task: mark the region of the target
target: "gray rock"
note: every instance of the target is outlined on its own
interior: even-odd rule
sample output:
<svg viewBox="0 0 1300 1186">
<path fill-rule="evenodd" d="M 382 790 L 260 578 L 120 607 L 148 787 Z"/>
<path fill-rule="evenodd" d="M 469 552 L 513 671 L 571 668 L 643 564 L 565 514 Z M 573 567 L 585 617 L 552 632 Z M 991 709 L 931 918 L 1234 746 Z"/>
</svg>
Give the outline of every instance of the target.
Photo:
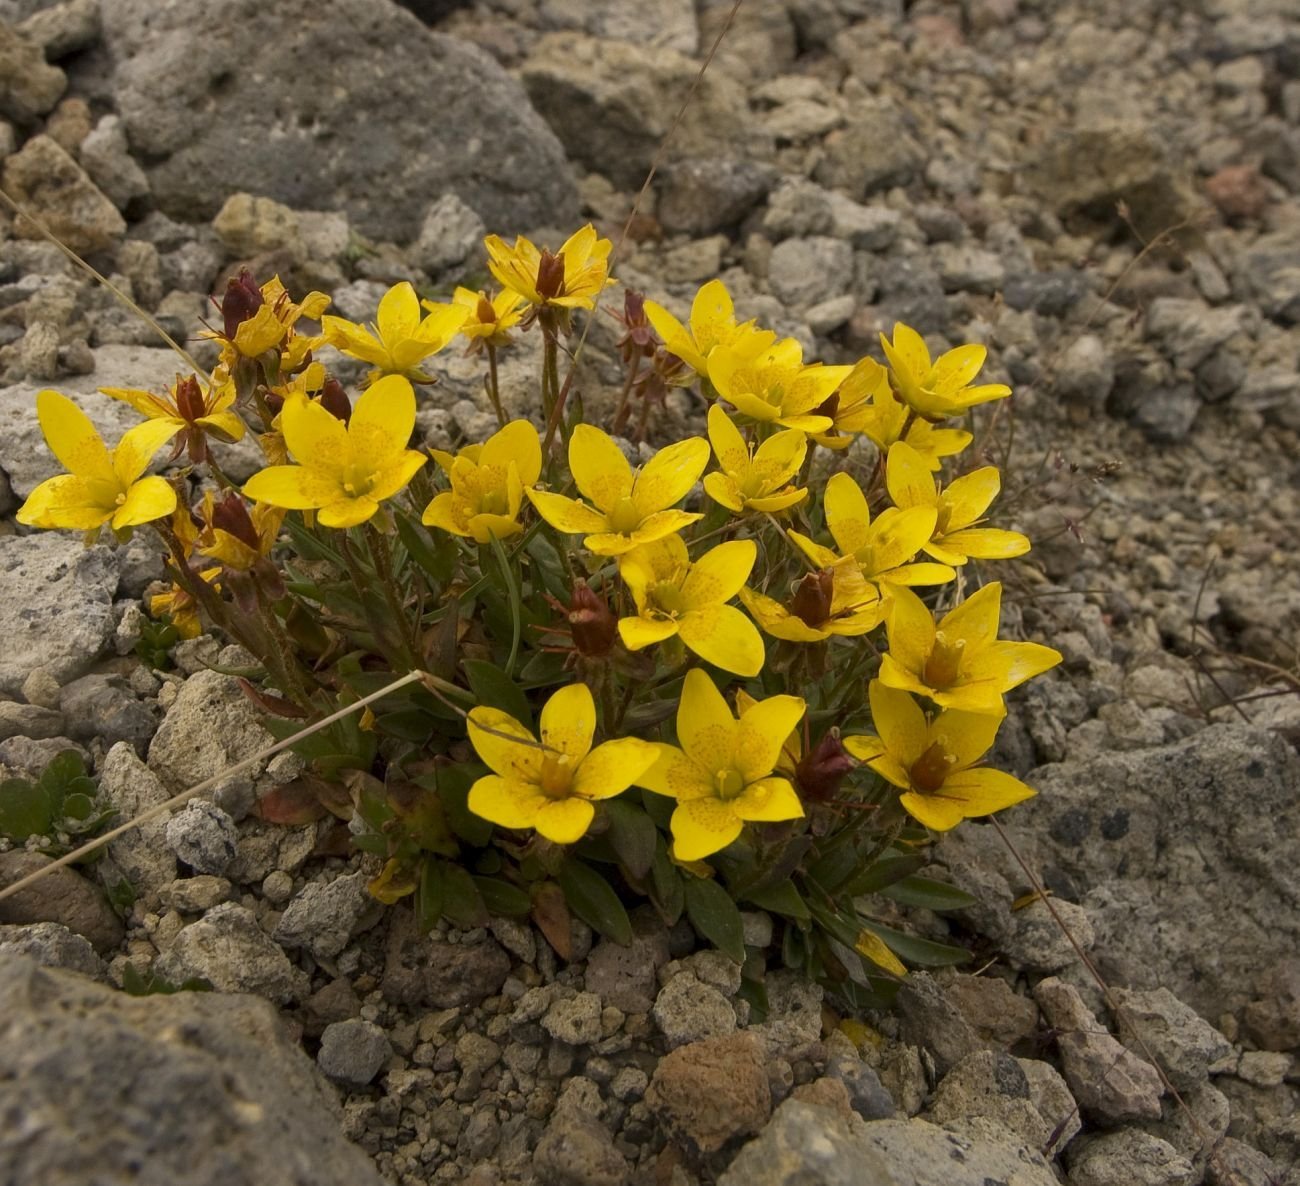
<svg viewBox="0 0 1300 1186">
<path fill-rule="evenodd" d="M 22 776 L 38 778 L 52 759 L 66 750 L 74 751 L 89 769 L 93 761 L 85 748 L 67 738 L 57 737 L 37 740 L 24 737 L 14 737 L 0 743 L 0 766 L 5 766 Z"/>
<path fill-rule="evenodd" d="M 95 185 L 80 166 L 55 140 L 45 135 L 38 135 L 29 140 L 18 152 L 6 158 L 3 167 L 4 184 L 11 197 L 24 208 L 29 209 L 68 247 L 81 254 L 89 254 L 109 248 L 125 233 L 126 224 L 116 207 Z M 13 231 L 18 238 L 38 239 L 42 233 L 27 220 L 17 219 Z"/>
<path fill-rule="evenodd" d="M 1070 1186 L 1191 1186 L 1197 1179 L 1192 1163 L 1182 1156 L 1168 1143 L 1138 1129 L 1130 1129 L 1089 1136 L 1078 1140 L 1070 1150 Z"/>
<path fill-rule="evenodd" d="M 604 1004 L 613 1006 L 628 1014 L 648 1013 L 653 1006 L 657 988 L 657 971 L 669 959 L 668 935 L 658 920 L 641 911 L 633 914 L 634 935 L 632 944 L 627 947 L 605 940 L 598 942 L 589 954 L 585 975 L 585 987 L 599 996 Z"/>
<path fill-rule="evenodd" d="M 698 72 L 698 62 L 675 51 L 602 40 L 574 33 L 551 33 L 540 39 L 522 66 L 522 78 L 532 102 L 553 129 L 573 160 L 602 175 L 619 187 L 639 187 L 662 138 Z M 672 156 L 698 158 L 716 151 L 719 144 L 749 147 L 749 158 L 761 158 L 768 146 L 749 123 L 744 90 L 736 80 L 712 71 L 705 74 L 695 98 L 674 133 Z"/>
<path fill-rule="evenodd" d="M 82 166 L 95 185 L 122 211 L 134 200 L 149 193 L 149 182 L 143 170 L 130 154 L 125 130 L 119 117 L 113 113 L 102 117 L 80 145 L 78 155 Z"/>
<path fill-rule="evenodd" d="M 1114 981 L 1142 990 L 1164 986 L 1204 1016 L 1218 1017 L 1227 1001 L 1258 998 L 1265 971 L 1291 955 L 1300 943 L 1300 919 L 1276 904 L 1300 899 L 1300 875 L 1290 838 L 1300 832 L 1300 803 L 1293 790 L 1300 781 L 1300 758 L 1278 735 L 1239 724 L 1214 724 L 1181 741 L 1152 748 L 1104 754 L 1041 768 L 1028 780 L 1040 791 L 1004 826 L 1029 862 L 1055 870 L 1061 892 L 1087 906 Z M 1197 918 L 1196 934 L 1167 923 L 1178 918 Z"/>
<path fill-rule="evenodd" d="M 1038 1113 L 1052 1130 L 1042 1148 L 1046 1155 L 1055 1156 L 1065 1149 L 1083 1127 L 1077 1104 L 1064 1079 L 1054 1067 L 1039 1059 L 1016 1059 L 1026 1077 L 1029 1087 L 1029 1097 Z"/>
<path fill-rule="evenodd" d="M 87 549 L 79 538 L 51 533 L 20 537 L 0 537 L 0 635 L 6 642 L 0 650 L 0 693 L 11 695 L 19 691 L 29 671 L 40 666 L 62 684 L 84 672 L 108 647 L 115 625 L 112 602 L 118 576 L 115 554 L 105 546 Z"/>
<path fill-rule="evenodd" d="M 829 234 L 834 226 L 834 206 L 836 194 L 802 177 L 788 177 L 782 179 L 768 196 L 767 206 L 762 215 L 761 226 L 764 233 L 773 240 Z"/>
<path fill-rule="evenodd" d="M 1086 333 L 1080 335 L 1068 346 L 1055 370 L 1052 390 L 1070 405 L 1077 407 L 1087 414 L 1102 411 L 1115 382 L 1114 363 L 1104 342 L 1098 335 Z"/>
<path fill-rule="evenodd" d="M 600 997 L 592 992 L 582 992 L 574 996 L 555 1000 L 540 1021 L 542 1026 L 553 1038 L 574 1046 L 587 1046 L 599 1041 L 602 1035 L 601 1015 L 602 1009 Z"/>
<path fill-rule="evenodd" d="M 470 1031 L 462 1035 L 457 1041 L 455 1047 L 456 1064 L 465 1072 L 476 1072 L 481 1074 L 497 1064 L 501 1060 L 502 1050 L 499 1044 L 486 1036 Z"/>
<path fill-rule="evenodd" d="M 149 747 L 148 766 L 178 791 L 220 774 L 273 744 L 274 740 L 262 725 L 257 711 L 241 692 L 235 679 L 211 670 L 201 670 L 188 678 L 169 707 Z"/>
<path fill-rule="evenodd" d="M 22 704 L 12 701 L 0 701 L 0 741 L 15 737 L 42 739 L 60 736 L 64 732 L 65 724 L 63 715 L 59 712 L 33 704 Z"/>
<path fill-rule="evenodd" d="M 202 913 L 229 899 L 232 891 L 232 883 L 225 878 L 207 874 L 177 879 L 160 890 L 159 897 L 162 905 L 183 913 Z"/>
<path fill-rule="evenodd" d="M 1078 958 L 1075 948 L 1056 920 L 1058 915 L 1076 943 L 1086 952 L 1094 946 L 1096 937 L 1086 909 L 1055 897 L 1052 902 L 1056 916 L 1041 899 L 1013 913 L 1010 933 L 1000 943 L 1002 951 L 1015 967 L 1039 973 L 1052 973 L 1074 964 Z"/>
<path fill-rule="evenodd" d="M 1186 1091 L 1205 1082 L 1209 1066 L 1228 1055 L 1233 1047 L 1224 1036 L 1165 988 L 1141 992 L 1116 988 L 1113 993 L 1119 1008 L 1115 1018 L 1121 1039 L 1134 1050 L 1145 1055 L 1140 1040 L 1177 1089 Z"/>
<path fill-rule="evenodd" d="M 0 114 L 23 124 L 30 124 L 53 109 L 66 90 L 67 80 L 62 70 L 47 63 L 41 45 L 0 21 Z"/>
<path fill-rule="evenodd" d="M 823 301 L 845 295 L 851 286 L 853 278 L 853 251 L 848 243 L 826 236 L 790 238 L 775 245 L 769 263 L 768 280 L 774 294 L 786 305 L 797 311 Z"/>
<path fill-rule="evenodd" d="M 583 29 L 594 36 L 608 40 L 619 40 L 645 45 L 650 48 L 671 50 L 686 55 L 694 55 L 699 47 L 699 37 L 694 4 L 689 0 L 606 0 L 598 5 L 580 4 L 574 7 L 583 15 Z M 552 0 L 543 9 L 549 12 L 556 6 Z"/>
<path fill-rule="evenodd" d="M 1032 1036 L 1037 1026 L 1038 1010 L 1033 1001 L 1019 994 L 1004 980 L 996 976 L 978 976 L 955 974 L 943 981 L 943 994 L 957 1009 L 980 1040 L 996 1048 L 1010 1048 Z"/>
<path fill-rule="evenodd" d="M 478 214 L 454 192 L 448 192 L 436 199 L 426 213 L 412 252 L 413 260 L 431 274 L 437 274 L 451 268 L 460 267 L 472 258 L 483 255 L 482 241 L 487 230 Z"/>
<path fill-rule="evenodd" d="M 1010 1131 L 1031 1147 L 1042 1147 L 1050 1136 L 1051 1128 L 1032 1103 L 1028 1078 L 1016 1059 L 1008 1054 L 979 1050 L 961 1061 L 942 1079 L 932 1100 L 926 1118 L 939 1125 L 976 1117 L 989 1120 Z"/>
<path fill-rule="evenodd" d="M 610 1133 L 598 1119 L 575 1108 L 561 1108 L 552 1118 L 536 1147 L 532 1167 L 543 1186 L 625 1186 L 630 1180 L 631 1166 L 615 1144 Z"/>
<path fill-rule="evenodd" d="M 317 959 L 332 959 L 342 951 L 351 937 L 366 925 L 373 925 L 380 916 L 379 904 L 367 891 L 369 876 L 363 871 L 335 878 L 327 883 L 315 882 L 308 885 L 289 903 L 273 933 L 275 940 L 285 946 L 305 948 Z"/>
<path fill-rule="evenodd" d="M 825 1074 L 843 1084 L 854 1112 L 866 1120 L 888 1119 L 894 1117 L 897 1111 L 893 1099 L 884 1087 L 874 1069 L 860 1059 L 837 1053 L 827 1060 Z"/>
<path fill-rule="evenodd" d="M 70 866 L 63 866 L 46 874 L 39 880 L 0 902 L 0 924 L 57 923 L 87 940 L 102 954 L 114 950 L 123 940 L 123 926 L 99 888 Z M 35 852 L 14 849 L 0 854 L 0 887 L 6 887 L 52 863 L 50 858 Z"/>
<path fill-rule="evenodd" d="M 13 1181 L 66 1186 L 94 1181 L 159 1186 L 182 1181 L 193 1186 L 262 1186 L 274 1182 L 337 1186 L 383 1186 L 371 1160 L 342 1137 L 335 1107 L 325 1096 L 310 1064 L 266 1001 L 204 993 L 133 998 L 69 973 L 41 969 L 23 959 L 0 960 L 0 1109 L 23 1120 L 0 1131 L 0 1161 Z"/>
<path fill-rule="evenodd" d="M 200 873 L 219 875 L 226 872 L 236 857 L 239 836 L 234 822 L 230 815 L 212 803 L 194 798 L 179 809 L 166 824 L 166 842 L 178 859 Z"/>
<path fill-rule="evenodd" d="M 450 1008 L 477 1003 L 499 991 L 510 972 L 510 959 L 501 947 L 489 937 L 478 943 L 448 943 L 434 936 L 422 936 L 417 933 L 412 915 L 408 911 L 394 912 L 390 920 L 386 960 L 380 988 L 386 1000 L 412 1007 L 426 1004 L 435 1008 Z"/>
<path fill-rule="evenodd" d="M 168 815 L 160 815 L 108 842 L 107 855 L 132 886 L 138 897 L 146 903 L 176 877 L 176 859 L 166 842 Z M 167 801 L 168 791 L 140 759 L 130 743 L 120 742 L 111 748 L 101 763 L 99 785 L 101 794 L 116 810 L 119 823 L 124 823 L 142 812 Z"/>
<path fill-rule="evenodd" d="M 1235 277 L 1242 292 L 1256 303 L 1266 316 L 1284 325 L 1300 323 L 1300 233 L 1293 226 L 1261 235 L 1235 261 Z"/>
<path fill-rule="evenodd" d="M 0 962 L 16 957 L 24 957 L 42 966 L 66 969 L 94 979 L 103 977 L 103 964 L 89 940 L 57 922 L 39 922 L 25 925 L 0 925 Z"/>
<path fill-rule="evenodd" d="M 830 334 L 848 322 L 858 307 L 858 300 L 851 294 L 822 301 L 806 309 L 804 316 L 809 327 L 815 334 L 822 335 Z"/>
<path fill-rule="evenodd" d="M 264 253 L 281 252 L 295 264 L 305 260 L 306 252 L 296 213 L 287 206 L 268 197 L 239 192 L 228 196 L 212 220 L 212 229 L 231 256 L 245 260 Z"/>
<path fill-rule="evenodd" d="M 1193 370 L 1209 358 L 1220 346 L 1242 330 L 1248 312 L 1243 305 L 1211 308 L 1201 301 L 1170 297 L 1158 297 L 1148 306 L 1145 325 L 1147 336 L 1156 340 L 1176 367 Z"/>
<path fill-rule="evenodd" d="M 861 1123 L 852 1123 L 831 1110 L 792 1099 L 781 1104 L 759 1136 L 745 1146 L 718 1180 L 718 1186 L 784 1186 L 805 1181 L 823 1186 L 898 1186 L 900 1180 L 892 1173 L 888 1162 L 865 1143 Z"/>
<path fill-rule="evenodd" d="M 1260 986 L 1262 990 L 1260 997 L 1250 1002 L 1243 1011 L 1243 1023 L 1249 1036 L 1262 1050 L 1275 1051 L 1289 1050 L 1300 1045 L 1300 960 L 1293 957 L 1280 961 L 1265 972 Z"/>
<path fill-rule="evenodd" d="M 101 27 L 99 0 L 62 0 L 62 2 L 50 4 L 33 13 L 20 23 L 18 31 L 29 40 L 40 47 L 47 61 L 54 62 L 91 47 L 98 41 Z"/>
<path fill-rule="evenodd" d="M 1172 381 L 1141 392 L 1127 410 L 1128 418 L 1155 444 L 1176 444 L 1185 440 L 1190 434 L 1201 405 L 1194 386 L 1191 382 Z"/>
<path fill-rule="evenodd" d="M 310 986 L 307 975 L 291 964 L 284 952 L 263 933 L 253 913 L 237 903 L 227 902 L 215 907 L 199 920 L 183 928 L 177 935 L 170 948 L 155 961 L 154 968 L 158 975 L 176 985 L 193 978 L 205 980 L 219 992 L 248 993 L 281 1004 L 301 1000 Z"/>
<path fill-rule="evenodd" d="M 61 690 L 60 707 L 69 724 L 69 735 L 77 740 L 88 742 L 98 738 L 108 745 L 124 742 L 132 744 L 139 753 L 143 754 L 157 727 L 154 708 L 138 699 L 121 676 L 91 674 L 69 682 Z"/>
<path fill-rule="evenodd" d="M 397 5 L 375 5 L 366 0 L 340 0 L 322 22 L 309 0 L 289 0 L 269 6 L 250 0 L 234 0 L 214 27 L 204 0 L 178 0 L 162 9 L 148 0 L 117 0 L 104 6 L 104 39 L 114 66 L 112 89 L 132 146 L 148 164 L 149 181 L 160 208 L 177 219 L 210 219 L 227 193 L 253 190 L 293 208 L 342 209 L 364 235 L 400 243 L 414 239 L 431 198 L 448 191 L 473 193 L 477 211 L 487 223 L 507 229 L 575 221 L 576 191 L 561 149 L 514 82 L 489 55 L 467 42 L 433 33 Z M 340 84 L 322 89 L 306 72 L 282 69 L 283 46 L 292 38 L 299 61 L 348 63 Z M 259 102 L 250 104 L 248 87 L 254 78 Z"/>
<path fill-rule="evenodd" d="M 998 291 L 1004 282 L 1006 270 L 1001 258 L 995 253 L 968 243 L 938 243 L 934 252 L 942 285 L 947 292 L 968 292 L 990 295 Z"/>
<path fill-rule="evenodd" d="M 821 986 L 788 969 L 775 969 L 766 976 L 765 985 L 768 995 L 768 1015 L 766 1020 L 748 1031 L 759 1036 L 773 1055 L 792 1054 L 819 1040 L 821 1032 L 824 992 Z M 740 968 L 727 960 L 736 977 L 734 986 L 724 986 L 723 992 L 729 999 L 735 996 L 740 986 Z"/>
<path fill-rule="evenodd" d="M 936 1070 L 944 1075 L 965 1058 L 980 1048 L 980 1041 L 962 1015 L 931 976 L 924 973 L 913 973 L 905 979 L 897 998 L 897 1007 L 900 1018 L 900 1035 L 906 1043 L 924 1047 L 933 1056 Z"/>
<path fill-rule="evenodd" d="M 950 318 L 948 301 L 937 273 L 925 255 L 905 251 L 900 247 L 877 261 L 871 261 L 871 275 L 879 285 L 877 303 L 881 311 L 881 323 L 889 327 L 896 321 L 903 321 L 923 335 L 948 332 Z"/>
<path fill-rule="evenodd" d="M 1049 1024 L 1053 1027 L 1066 1081 L 1082 1110 L 1103 1124 L 1117 1124 L 1128 1120 L 1157 1119 L 1161 1116 L 1160 1101 L 1164 1088 L 1156 1069 L 1124 1047 L 1100 1024 L 1074 987 L 1055 977 L 1039 982 L 1033 993 Z"/>
<path fill-rule="evenodd" d="M 727 230 L 741 222 L 764 198 L 772 186 L 775 174 L 771 166 L 732 158 L 679 160 L 657 174 L 656 218 L 668 232 L 700 236 Z"/>
<path fill-rule="evenodd" d="M 386 1033 L 375 1023 L 359 1019 L 349 1019 L 328 1025 L 323 1031 L 317 1061 L 322 1071 L 332 1080 L 347 1088 L 359 1089 L 366 1087 L 386 1064 L 392 1053 L 392 1046 Z"/>
<path fill-rule="evenodd" d="M 925 161 L 925 152 L 914 135 L 908 119 L 891 101 L 864 101 L 856 103 L 852 121 L 844 127 L 829 133 L 824 140 L 824 156 L 814 169 L 813 179 L 826 187 L 842 189 L 855 201 L 884 189 L 908 184 Z"/>
<path fill-rule="evenodd" d="M 985 1186 L 994 1181 L 1016 1186 L 1050 1186 L 1058 1180 L 1040 1151 L 1019 1143 L 991 1125 L 988 1131 L 958 1133 L 918 1120 L 882 1120 L 862 1125 L 865 1149 L 886 1162 L 892 1177 L 881 1180 L 895 1186 Z"/>
<path fill-rule="evenodd" d="M 724 1036 L 734 1032 L 737 1024 L 735 1012 L 727 996 L 713 986 L 703 983 L 692 973 L 682 972 L 668 981 L 655 998 L 653 1012 L 654 1021 L 671 1049 L 705 1039 Z"/>
<path fill-rule="evenodd" d="M 872 252 L 885 251 L 893 245 L 903 224 L 902 214 L 885 206 L 867 206 L 852 201 L 841 194 L 829 192 L 829 205 L 831 217 L 830 232 L 834 237 L 846 240 L 856 249 Z"/>
</svg>

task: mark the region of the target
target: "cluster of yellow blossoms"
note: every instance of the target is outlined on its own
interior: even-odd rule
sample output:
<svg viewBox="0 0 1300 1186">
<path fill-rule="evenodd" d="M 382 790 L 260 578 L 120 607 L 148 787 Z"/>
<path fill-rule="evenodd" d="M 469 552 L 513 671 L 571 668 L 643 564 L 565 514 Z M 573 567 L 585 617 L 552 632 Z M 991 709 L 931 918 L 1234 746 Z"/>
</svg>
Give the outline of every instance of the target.
<svg viewBox="0 0 1300 1186">
<path fill-rule="evenodd" d="M 572 426 L 565 450 L 550 457 L 537 427 L 527 418 L 505 422 L 488 440 L 453 453 L 432 451 L 443 482 L 417 509 L 425 527 L 489 548 L 544 527 L 561 538 L 573 569 L 615 590 L 617 637 L 629 653 L 661 648 L 662 669 L 682 679 L 674 745 L 625 737 L 594 745 L 599 716 L 588 684 L 560 686 L 541 709 L 539 736 L 499 707 L 480 705 L 468 713 L 468 738 L 492 772 L 473 784 L 468 807 L 486 820 L 569 845 L 589 832 L 599 802 L 638 786 L 676 801 L 670 825 L 676 859 L 695 862 L 732 844 L 748 822 L 788 822 L 806 813 L 785 753 L 798 746 L 806 699 L 784 693 L 757 700 L 742 691 L 734 713 L 699 661 L 744 680 L 760 676 L 774 647 L 815 647 L 885 629 L 888 646 L 868 692 L 874 734 L 846 736 L 846 750 L 899 789 L 902 808 L 934 830 L 998 810 L 1033 793 L 1015 778 L 980 765 L 1004 715 L 1004 693 L 1061 659 L 1050 647 L 998 639 L 1001 587 L 988 583 L 937 620 L 913 589 L 951 584 L 969 561 L 1016 557 L 1030 549 L 1024 535 L 984 525 L 1001 480 L 989 464 L 944 483 L 940 467 L 971 444 L 971 433 L 942 422 L 1011 393 L 1003 384 L 975 384 L 986 350 L 967 344 L 932 358 L 920 335 L 901 323 L 881 343 L 885 359 L 835 367 L 805 360 L 798 342 L 736 318 L 731 296 L 716 279 L 699 289 L 686 324 L 648 300 L 643 314 L 679 365 L 670 381 L 695 385 L 708 402 L 706 434 L 671 443 L 635 467 L 616 438 L 589 423 Z M 259 288 L 243 277 L 226 293 L 221 362 L 211 377 L 179 379 L 168 396 L 108 389 L 148 418 L 109 451 L 77 405 L 51 390 L 37 398 L 41 427 L 67 474 L 41 483 L 17 515 L 22 524 L 89 531 L 160 522 L 171 546 L 211 562 L 196 574 L 213 587 L 267 563 L 286 511 L 305 512 L 307 526 L 392 530 L 385 504 L 407 491 L 431 455 L 410 447 L 426 361 L 459 336 L 491 356 L 535 322 L 551 337 L 565 330 L 572 309 L 590 309 L 607 283 L 610 245 L 588 225 L 554 253 L 490 236 L 485 243 L 498 294 L 457 289 L 451 303 L 422 302 L 408 282 L 387 292 L 370 327 L 326 315 L 323 293 L 292 303 L 277 280 Z M 145 475 L 153 455 L 170 439 L 196 463 L 208 461 L 226 489 L 191 513 L 165 478 Z M 269 464 L 235 491 L 208 450 L 208 441 L 238 441 L 254 416 Z M 860 436 L 875 443 L 880 464 L 868 489 L 845 468 L 813 490 L 815 449 L 833 462 Z M 352 406 L 314 356 L 326 344 L 371 366 L 366 387 Z M 179 586 L 156 603 L 198 631 L 195 599 Z M 772 576 L 791 565 L 802 575 L 784 587 Z M 296 323 L 319 318 L 321 334 L 303 335 Z"/>
</svg>

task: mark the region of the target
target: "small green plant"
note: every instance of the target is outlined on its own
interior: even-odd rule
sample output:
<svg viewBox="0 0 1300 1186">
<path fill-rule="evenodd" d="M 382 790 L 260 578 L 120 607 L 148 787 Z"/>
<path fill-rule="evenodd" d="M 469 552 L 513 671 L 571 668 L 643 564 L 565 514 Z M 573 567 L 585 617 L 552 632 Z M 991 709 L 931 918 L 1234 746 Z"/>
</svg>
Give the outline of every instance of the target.
<svg viewBox="0 0 1300 1186">
<path fill-rule="evenodd" d="M 145 622 L 141 628 L 141 636 L 134 648 L 135 655 L 152 670 L 166 671 L 171 667 L 170 649 L 182 638 L 182 633 L 173 622 L 169 614 L 163 613 L 157 619 Z"/>
<path fill-rule="evenodd" d="M 139 997 L 154 995 L 170 995 L 182 992 L 213 992 L 213 986 L 207 980 L 197 977 L 192 977 L 179 984 L 175 984 L 158 975 L 151 970 L 147 973 L 141 973 L 131 962 L 126 962 L 123 967 L 122 976 L 122 990 L 128 995 Z"/>
<path fill-rule="evenodd" d="M 46 838 L 38 851 L 57 857 L 70 848 L 58 838 L 86 838 L 98 832 L 114 818 L 114 812 L 103 803 L 95 780 L 88 775 L 82 757 L 74 750 L 64 750 L 50 760 L 36 781 L 15 777 L 0 782 L 0 833 L 18 845 L 24 844 L 33 838 Z"/>
</svg>

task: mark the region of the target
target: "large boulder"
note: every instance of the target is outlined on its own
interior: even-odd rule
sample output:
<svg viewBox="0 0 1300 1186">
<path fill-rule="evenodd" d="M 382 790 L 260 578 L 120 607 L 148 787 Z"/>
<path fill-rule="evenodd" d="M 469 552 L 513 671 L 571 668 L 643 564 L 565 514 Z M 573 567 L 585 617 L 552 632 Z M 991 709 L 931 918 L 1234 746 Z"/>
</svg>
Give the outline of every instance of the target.
<svg viewBox="0 0 1300 1186">
<path fill-rule="evenodd" d="M 393 4 L 361 0 L 333 0 L 326 18 L 313 0 L 228 0 L 216 20 L 206 0 L 103 0 L 104 37 L 114 65 L 113 91 L 133 150 L 146 164 L 154 197 L 166 214 L 187 221 L 209 220 L 230 193 L 242 190 L 273 198 L 295 209 L 340 209 L 367 236 L 403 243 L 417 237 L 427 207 L 441 194 L 454 191 L 493 228 L 504 232 L 576 221 L 576 187 L 560 146 L 513 79 L 486 53 L 463 41 L 430 32 L 413 14 Z"/>
<path fill-rule="evenodd" d="M 309 1060 L 289 1039 L 271 1004 L 255 998 L 195 992 L 134 998 L 62 970 L 46 969 L 15 955 L 0 963 L 0 1112 L 9 1120 L 0 1130 L 0 1161 L 7 1181 L 69 1186 L 93 1182 L 108 1186 L 167 1186 L 180 1181 L 192 1186 L 381 1186 L 382 1180 L 369 1159 L 341 1135 L 336 1105 L 331 1105 Z"/>
</svg>

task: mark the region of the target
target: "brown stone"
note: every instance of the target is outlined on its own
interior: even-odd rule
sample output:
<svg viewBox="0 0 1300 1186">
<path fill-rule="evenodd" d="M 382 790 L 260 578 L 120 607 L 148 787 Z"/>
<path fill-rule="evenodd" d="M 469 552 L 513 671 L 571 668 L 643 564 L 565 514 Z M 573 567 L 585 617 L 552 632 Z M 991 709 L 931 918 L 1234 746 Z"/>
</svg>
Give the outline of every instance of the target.
<svg viewBox="0 0 1300 1186">
<path fill-rule="evenodd" d="M 758 1133 L 770 1116 L 772 1103 L 762 1044 L 753 1034 L 741 1033 L 690 1043 L 669 1053 L 658 1063 L 644 1100 L 674 1141 L 694 1153 L 707 1154 L 715 1152 L 734 1139 Z"/>
<path fill-rule="evenodd" d="M 0 901 L 0 923 L 17 924 L 56 922 L 87 939 L 100 954 L 113 951 L 123 941 L 123 927 L 101 890 L 74 869 L 66 866 L 55 870 L 12 896 Z M 14 850 L 0 854 L 0 886 L 7 886 L 51 863 L 51 858 L 32 852 Z"/>
<path fill-rule="evenodd" d="M 1256 165 L 1250 164 L 1224 166 L 1205 181 L 1205 188 L 1208 196 L 1223 215 L 1230 220 L 1254 221 L 1261 217 L 1268 203 L 1268 191 Z"/>
<path fill-rule="evenodd" d="M 126 224 L 116 207 L 94 184 L 72 157 L 51 136 L 37 135 L 29 140 L 22 149 L 5 160 L 3 173 L 4 187 L 21 207 L 28 210 L 70 249 L 83 255 L 110 248 L 125 232 Z M 39 229 L 27 219 L 17 218 L 13 231 L 18 238 L 35 239 L 43 237 Z"/>
</svg>

